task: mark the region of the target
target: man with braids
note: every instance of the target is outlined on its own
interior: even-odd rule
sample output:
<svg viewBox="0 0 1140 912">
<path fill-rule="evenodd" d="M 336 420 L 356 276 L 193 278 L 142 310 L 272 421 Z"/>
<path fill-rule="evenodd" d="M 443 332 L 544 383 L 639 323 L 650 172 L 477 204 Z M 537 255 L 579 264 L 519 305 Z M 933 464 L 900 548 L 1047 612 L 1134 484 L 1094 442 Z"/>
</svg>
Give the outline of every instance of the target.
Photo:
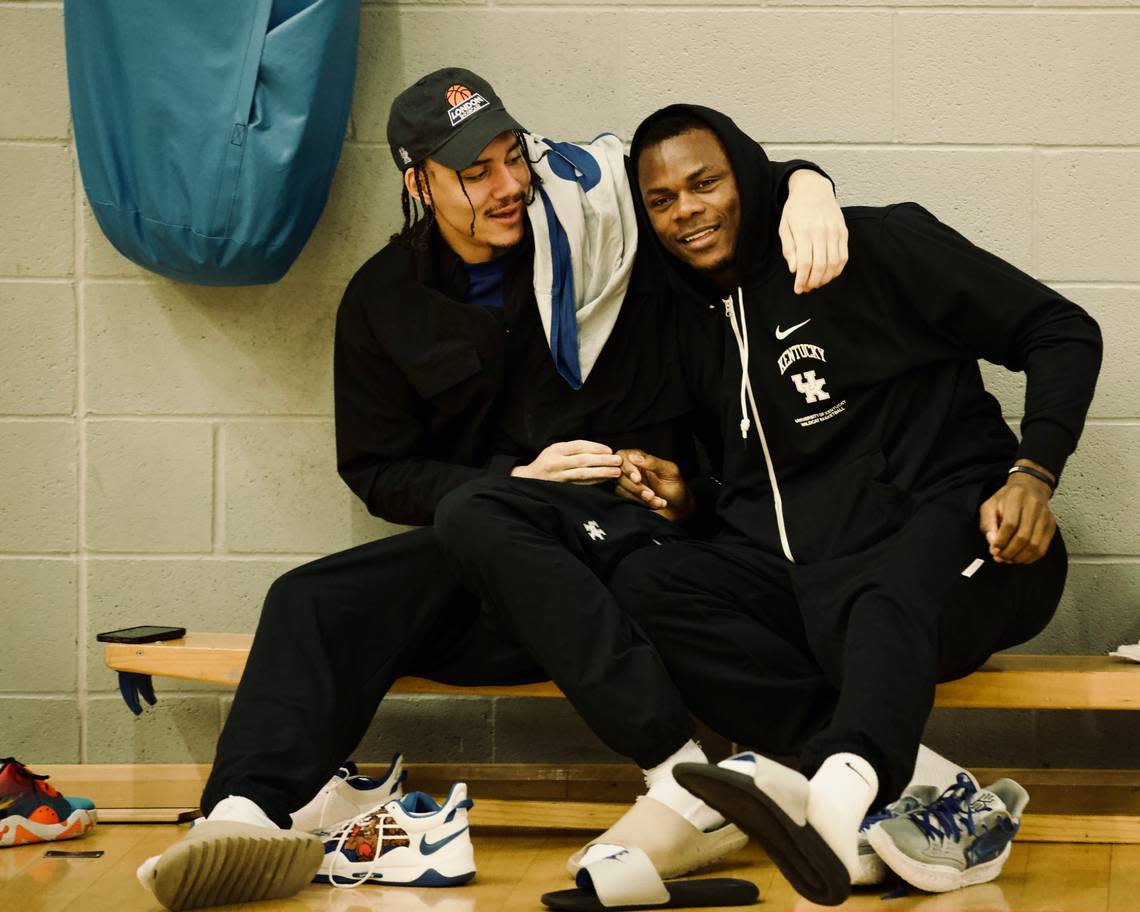
<svg viewBox="0 0 1140 912">
<path fill-rule="evenodd" d="M 692 738 L 691 720 L 655 650 L 614 605 L 590 615 L 500 611 L 474 593 L 439 543 L 432 524 L 443 497 L 475 478 L 520 476 L 552 490 L 577 490 L 624 506 L 624 530 L 609 529 L 613 539 L 638 544 L 675 533 L 666 519 L 616 496 L 611 486 L 621 474 L 619 447 L 636 445 L 690 466 L 687 390 L 671 368 L 668 307 L 656 300 L 636 267 L 601 331 L 574 313 L 549 314 L 559 338 L 548 335 L 531 280 L 541 259 L 527 219 L 539 185 L 530 151 L 575 148 L 526 137 L 487 82 L 472 72 L 452 68 L 429 74 L 395 98 L 388 123 L 393 158 L 404 174 L 403 229 L 350 280 L 338 314 L 335 353 L 335 398 L 338 469 L 373 515 L 422 528 L 338 553 L 290 571 L 272 584 L 200 806 L 207 817 L 184 840 L 140 868 L 139 876 L 170 909 L 289 895 L 311 880 L 324 855 L 319 838 L 290 830 L 290 814 L 308 801 L 358 745 L 391 683 L 407 674 L 461 686 L 555 680 L 603 742 L 649 770 Z M 800 240 L 801 256 L 843 228 L 829 182 L 817 173 L 786 165 L 808 179 L 798 218 L 817 227 Z M 612 178 L 615 204 L 633 207 L 619 149 Z M 810 278 L 806 266 L 800 279 L 810 288 L 842 267 L 836 247 Z M 169 899 L 162 883 L 180 884 L 176 900 Z M 730 831 L 721 852 L 743 840 Z M 558 233 L 549 219 L 541 243 Z"/>
</svg>

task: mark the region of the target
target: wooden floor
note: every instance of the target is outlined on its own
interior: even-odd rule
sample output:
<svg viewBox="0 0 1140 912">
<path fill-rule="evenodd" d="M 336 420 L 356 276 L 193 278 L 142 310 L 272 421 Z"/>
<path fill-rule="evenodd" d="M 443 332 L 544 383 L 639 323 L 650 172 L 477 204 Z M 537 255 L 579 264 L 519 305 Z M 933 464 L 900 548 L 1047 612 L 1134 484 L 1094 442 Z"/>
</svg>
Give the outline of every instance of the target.
<svg viewBox="0 0 1140 912">
<path fill-rule="evenodd" d="M 914 909 L 923 912 L 1137 912 L 1140 908 L 1140 845 L 1017 844 L 1001 878 L 996 882 L 942 895 L 913 894 L 884 900 L 879 891 L 859 892 L 840 908 L 891 912 Z M 354 890 L 312 885 L 290 900 L 214 908 L 258 912 L 526 912 L 543 909 L 538 897 L 544 892 L 571 886 L 563 871 L 564 860 L 581 842 L 575 835 L 486 831 L 475 834 L 478 878 L 471 886 L 449 889 L 422 889 L 364 886 Z M 158 912 L 161 908 L 138 884 L 133 874 L 137 865 L 178 838 L 182 828 L 167 824 L 104 824 L 85 839 L 55 844 L 58 849 L 103 849 L 106 855 L 99 859 L 48 859 L 43 853 L 53 845 L 37 845 L 0 849 L 0 910 L 7 912 Z M 761 904 L 749 908 L 764 912 L 802 912 L 823 909 L 799 898 L 761 853 L 749 847 L 733 858 L 733 863 L 708 872 L 711 876 L 737 876 L 753 880 L 761 890 Z"/>
</svg>

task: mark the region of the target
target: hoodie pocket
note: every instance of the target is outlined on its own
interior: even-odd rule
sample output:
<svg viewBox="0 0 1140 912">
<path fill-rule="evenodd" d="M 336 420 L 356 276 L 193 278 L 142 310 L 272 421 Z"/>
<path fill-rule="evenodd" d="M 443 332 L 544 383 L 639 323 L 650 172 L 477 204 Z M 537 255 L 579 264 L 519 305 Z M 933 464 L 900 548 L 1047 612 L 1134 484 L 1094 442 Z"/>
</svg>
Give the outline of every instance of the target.
<svg viewBox="0 0 1140 912">
<path fill-rule="evenodd" d="M 909 497 L 904 490 L 890 483 L 887 462 L 881 450 L 876 449 L 822 473 L 783 487 L 785 516 L 791 547 L 799 563 L 812 563 L 856 553 L 887 537 L 900 527 L 909 511 Z"/>
</svg>

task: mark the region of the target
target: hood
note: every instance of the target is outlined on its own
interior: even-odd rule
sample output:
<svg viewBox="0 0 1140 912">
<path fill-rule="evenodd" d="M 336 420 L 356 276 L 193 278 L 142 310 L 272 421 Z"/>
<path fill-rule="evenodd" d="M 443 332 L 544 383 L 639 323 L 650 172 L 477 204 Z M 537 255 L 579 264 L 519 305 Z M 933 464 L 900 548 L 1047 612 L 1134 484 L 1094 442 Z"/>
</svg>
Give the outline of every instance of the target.
<svg viewBox="0 0 1140 912">
<path fill-rule="evenodd" d="M 630 178 L 642 239 L 642 249 L 652 249 L 670 280 L 680 279 L 691 290 L 720 297 L 722 293 L 706 277 L 669 254 L 657 238 L 640 195 L 636 167 L 647 128 L 661 118 L 672 114 L 687 113 L 704 122 L 719 138 L 731 163 L 741 199 L 741 228 L 735 256 L 738 275 L 743 282 L 764 272 L 778 253 L 776 242 L 779 216 L 779 202 L 774 191 L 774 169 L 761 145 L 741 130 L 730 117 L 716 110 L 699 105 L 675 104 L 655 111 L 639 125 L 632 140 L 629 161 Z"/>
</svg>

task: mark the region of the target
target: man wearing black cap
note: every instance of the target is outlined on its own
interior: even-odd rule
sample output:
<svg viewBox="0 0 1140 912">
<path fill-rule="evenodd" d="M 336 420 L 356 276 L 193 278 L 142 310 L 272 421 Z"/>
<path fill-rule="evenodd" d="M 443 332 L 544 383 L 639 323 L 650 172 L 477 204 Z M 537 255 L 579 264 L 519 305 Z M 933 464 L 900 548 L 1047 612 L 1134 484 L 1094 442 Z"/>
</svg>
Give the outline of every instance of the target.
<svg viewBox="0 0 1140 912">
<path fill-rule="evenodd" d="M 634 269 L 594 355 L 567 351 L 565 371 L 554 356 L 560 349 L 534 303 L 535 246 L 523 211 L 535 197 L 537 180 L 526 137 L 487 82 L 467 70 L 445 69 L 421 79 L 393 102 L 388 131 L 393 157 L 404 173 L 403 228 L 352 277 L 338 315 L 334 362 L 338 471 L 374 514 L 399 523 L 428 525 L 445 495 L 475 478 L 512 475 L 547 482 L 572 482 L 591 495 L 620 476 L 619 447 L 637 445 L 689 466 L 688 395 L 670 367 L 668 315 Z M 691 721 L 654 649 L 618 612 L 597 611 L 589 624 L 539 611 L 507 615 L 483 604 L 458 575 L 430 525 L 299 566 L 276 581 L 267 595 L 252 649 L 200 804 L 207 817 L 183 843 L 140 868 L 140 877 L 170 909 L 289 895 L 311 879 L 324 855 L 319 839 L 289 830 L 290 814 L 310 798 L 359 743 L 392 681 L 406 674 L 469 685 L 554 679 L 605 743 L 649 769 L 691 738 Z M 626 504 L 630 542 L 675 534 L 667 522 L 637 504 Z M 843 265 L 838 243 L 832 257 L 802 270 L 805 288 L 828 278 Z M 558 334 L 573 339 L 581 321 L 571 315 Z M 588 324 L 577 337 L 579 347 L 598 336 Z M 257 880 L 268 866 L 277 876 Z"/>
</svg>

